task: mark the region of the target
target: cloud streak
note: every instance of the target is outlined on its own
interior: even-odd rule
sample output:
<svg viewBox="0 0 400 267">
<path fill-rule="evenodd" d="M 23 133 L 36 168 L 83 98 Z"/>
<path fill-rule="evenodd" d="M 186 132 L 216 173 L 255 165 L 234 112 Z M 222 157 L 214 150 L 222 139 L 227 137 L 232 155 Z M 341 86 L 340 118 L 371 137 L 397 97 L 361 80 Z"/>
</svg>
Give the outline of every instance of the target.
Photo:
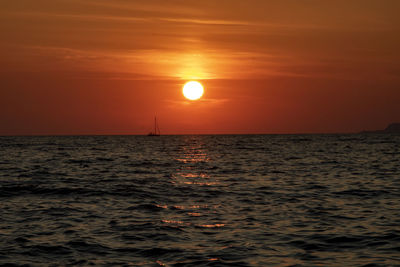
<svg viewBox="0 0 400 267">
<path fill-rule="evenodd" d="M 227 1 L 201 1 L 169 1 L 167 6 L 160 0 L 140 1 L 60 1 L 56 4 L 48 0 L 28 1 L 22 0 L 2 6 L 1 16 L 5 23 L 1 28 L 4 38 L 0 48 L 19 44 L 10 50 L 13 54 L 5 55 L 5 62 L 14 68 L 20 63 L 21 70 L 32 68 L 38 55 L 46 59 L 42 67 L 62 70 L 75 68 L 80 70 L 131 73 L 145 73 L 153 77 L 178 78 L 234 78 L 267 77 L 275 75 L 333 77 L 343 77 L 350 68 L 352 77 L 364 77 L 366 72 L 372 72 L 372 67 L 367 71 L 362 65 L 382 64 L 382 70 L 375 70 L 376 75 L 383 77 L 385 73 L 396 71 L 396 64 L 400 59 L 397 52 L 400 42 L 398 38 L 400 25 L 392 8 L 399 5 L 394 1 L 388 1 L 386 7 L 381 7 L 377 1 L 368 1 L 362 8 L 354 1 L 338 1 L 334 4 L 320 1 L 307 1 L 303 3 L 288 1 L 281 2 L 253 0 L 246 2 L 233 0 Z M 30 55 L 23 58 L 19 55 Z M 23 47 L 19 52 L 18 47 Z"/>
</svg>

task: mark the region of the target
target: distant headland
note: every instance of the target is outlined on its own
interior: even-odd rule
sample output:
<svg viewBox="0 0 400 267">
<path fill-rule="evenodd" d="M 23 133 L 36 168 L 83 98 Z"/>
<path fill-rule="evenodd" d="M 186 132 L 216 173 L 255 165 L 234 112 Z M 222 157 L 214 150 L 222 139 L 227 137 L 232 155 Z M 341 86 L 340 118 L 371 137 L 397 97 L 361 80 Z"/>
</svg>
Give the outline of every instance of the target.
<svg viewBox="0 0 400 267">
<path fill-rule="evenodd" d="M 400 133 L 400 123 L 391 123 L 393 124 L 389 124 L 384 130 L 368 131 L 362 131 L 361 133 L 392 133 Z"/>
</svg>

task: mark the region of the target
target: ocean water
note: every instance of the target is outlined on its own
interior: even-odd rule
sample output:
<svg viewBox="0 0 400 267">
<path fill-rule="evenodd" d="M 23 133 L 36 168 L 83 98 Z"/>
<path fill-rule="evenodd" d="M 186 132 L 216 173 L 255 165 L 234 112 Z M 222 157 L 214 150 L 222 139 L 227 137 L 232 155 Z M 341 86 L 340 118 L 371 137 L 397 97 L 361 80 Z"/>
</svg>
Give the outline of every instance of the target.
<svg viewBox="0 0 400 267">
<path fill-rule="evenodd" d="M 255 135 L 171 136 L 152 137 L 138 136 L 6 137 L 0 137 L 0 265 L 9 266 L 299 266 L 400 266 L 400 135 L 367 134 L 363 135 Z"/>
</svg>

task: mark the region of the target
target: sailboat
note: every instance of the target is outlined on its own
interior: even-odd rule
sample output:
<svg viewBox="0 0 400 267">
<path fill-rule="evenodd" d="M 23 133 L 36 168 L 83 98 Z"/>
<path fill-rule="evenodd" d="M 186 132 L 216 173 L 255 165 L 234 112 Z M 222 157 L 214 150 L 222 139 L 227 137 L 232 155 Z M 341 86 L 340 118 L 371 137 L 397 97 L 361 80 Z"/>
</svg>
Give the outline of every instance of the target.
<svg viewBox="0 0 400 267">
<path fill-rule="evenodd" d="M 160 136 L 160 131 L 157 123 L 157 119 L 155 115 L 154 122 L 154 132 L 151 132 L 147 135 L 150 136 Z"/>
</svg>

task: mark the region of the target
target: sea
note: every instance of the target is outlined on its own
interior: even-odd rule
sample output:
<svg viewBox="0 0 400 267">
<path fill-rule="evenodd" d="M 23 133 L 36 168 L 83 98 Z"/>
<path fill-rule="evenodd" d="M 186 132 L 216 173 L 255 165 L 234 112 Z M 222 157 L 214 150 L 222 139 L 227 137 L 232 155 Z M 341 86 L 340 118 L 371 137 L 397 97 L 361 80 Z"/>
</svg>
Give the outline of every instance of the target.
<svg viewBox="0 0 400 267">
<path fill-rule="evenodd" d="M 400 266 L 400 134 L 325 134 L 321 135 L 192 135 L 151 137 L 145 136 L 62 136 L 0 137 L 0 266 L 366 266 Z"/>
</svg>

